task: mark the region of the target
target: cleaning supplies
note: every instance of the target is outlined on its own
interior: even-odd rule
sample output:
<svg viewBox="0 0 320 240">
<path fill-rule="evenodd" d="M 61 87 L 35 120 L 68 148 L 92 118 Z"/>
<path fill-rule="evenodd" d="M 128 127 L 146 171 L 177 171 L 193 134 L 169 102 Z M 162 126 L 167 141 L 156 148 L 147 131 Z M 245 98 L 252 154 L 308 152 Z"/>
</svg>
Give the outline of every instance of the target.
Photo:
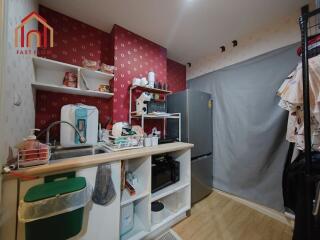
<svg viewBox="0 0 320 240">
<path fill-rule="evenodd" d="M 37 139 L 35 135 L 35 131 L 40 131 L 40 129 L 30 129 L 30 135 L 25 138 L 24 141 L 23 141 L 21 146 L 23 150 L 31 150 L 39 148 L 39 146 L 40 142 Z"/>
<path fill-rule="evenodd" d="M 18 151 L 18 168 L 23 167 L 38 165 L 47 163 L 49 159 L 49 148 L 50 147 L 45 144 L 40 143 L 37 139 L 35 135 L 35 131 L 40 131 L 40 129 L 30 129 L 30 134 L 28 137 L 24 138 L 22 142 L 21 143 L 17 145 Z"/>
</svg>

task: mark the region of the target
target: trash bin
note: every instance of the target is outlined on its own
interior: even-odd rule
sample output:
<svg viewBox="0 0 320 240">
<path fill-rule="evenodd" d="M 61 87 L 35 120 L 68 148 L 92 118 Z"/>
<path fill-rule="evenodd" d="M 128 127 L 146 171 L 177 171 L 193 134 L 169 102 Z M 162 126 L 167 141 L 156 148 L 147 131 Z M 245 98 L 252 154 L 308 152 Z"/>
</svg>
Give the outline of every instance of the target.
<svg viewBox="0 0 320 240">
<path fill-rule="evenodd" d="M 90 201 L 92 193 L 92 189 L 90 185 L 87 184 L 85 178 L 81 177 L 76 177 L 58 181 L 47 182 L 43 184 L 37 185 L 29 189 L 24 198 L 19 205 L 19 220 L 25 223 L 25 240 L 64 240 L 77 235 L 82 230 L 83 214 L 85 205 Z"/>
</svg>

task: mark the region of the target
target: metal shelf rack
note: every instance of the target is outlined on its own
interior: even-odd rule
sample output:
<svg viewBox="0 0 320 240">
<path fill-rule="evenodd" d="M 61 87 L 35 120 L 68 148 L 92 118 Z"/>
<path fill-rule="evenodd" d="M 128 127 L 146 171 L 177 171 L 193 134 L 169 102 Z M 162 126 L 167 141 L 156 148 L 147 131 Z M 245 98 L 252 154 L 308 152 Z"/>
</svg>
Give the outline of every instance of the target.
<svg viewBox="0 0 320 240">
<path fill-rule="evenodd" d="M 145 121 L 147 119 L 161 119 L 163 120 L 163 124 L 164 138 L 166 135 L 166 130 L 167 122 L 166 124 L 167 119 L 175 119 L 179 121 L 179 141 L 181 141 L 181 114 L 179 113 L 175 113 L 155 114 L 147 114 L 137 115 L 135 111 L 132 111 L 133 107 L 132 105 L 133 103 L 133 92 L 134 90 L 138 90 L 144 92 L 155 93 L 164 95 L 164 102 L 166 99 L 166 95 L 172 93 L 171 91 L 160 89 L 146 87 L 138 86 L 131 86 L 129 90 L 130 99 L 129 104 L 129 124 L 133 123 L 132 122 L 132 119 L 141 119 L 141 126 L 144 131 Z"/>
</svg>

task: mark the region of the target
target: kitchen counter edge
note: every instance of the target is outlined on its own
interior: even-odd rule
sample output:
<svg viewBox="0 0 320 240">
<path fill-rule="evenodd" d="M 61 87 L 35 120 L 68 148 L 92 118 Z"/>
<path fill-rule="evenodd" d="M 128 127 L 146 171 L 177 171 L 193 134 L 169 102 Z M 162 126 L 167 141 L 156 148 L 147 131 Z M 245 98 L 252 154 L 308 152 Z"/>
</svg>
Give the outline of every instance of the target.
<svg viewBox="0 0 320 240">
<path fill-rule="evenodd" d="M 146 156 L 148 156 L 171 152 L 188 149 L 192 148 L 194 145 L 189 143 L 177 142 L 175 143 L 162 144 L 154 147 L 147 147 L 136 149 L 114 152 L 95 155 L 78 157 L 56 161 L 54 161 L 48 164 L 27 168 L 12 171 L 12 174 L 6 174 L 4 179 L 11 179 L 16 177 L 16 175 L 30 177 L 39 177 L 53 173 L 61 172 L 78 169 L 91 167 L 96 166 L 100 164 L 113 162 L 123 160 L 128 160 Z"/>
</svg>

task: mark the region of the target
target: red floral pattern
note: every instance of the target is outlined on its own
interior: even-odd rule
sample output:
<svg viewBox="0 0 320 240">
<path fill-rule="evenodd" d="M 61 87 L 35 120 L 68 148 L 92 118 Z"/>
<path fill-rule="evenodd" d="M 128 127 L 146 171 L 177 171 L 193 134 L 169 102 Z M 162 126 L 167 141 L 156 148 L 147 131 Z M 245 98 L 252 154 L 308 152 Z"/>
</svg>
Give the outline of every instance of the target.
<svg viewBox="0 0 320 240">
<path fill-rule="evenodd" d="M 104 63 L 113 65 L 113 51 L 111 35 L 98 29 L 62 14 L 40 5 L 39 8 L 39 14 L 46 19 L 49 25 L 53 27 L 54 31 L 54 47 L 46 51 L 39 51 L 39 56 L 75 65 L 82 66 L 82 61 L 84 58 L 97 61 L 100 61 Z M 39 24 L 39 28 L 41 28 L 42 24 Z"/>
<path fill-rule="evenodd" d="M 114 106 L 113 110 L 114 114 L 114 121 L 128 121 L 129 105 L 129 93 L 128 89 L 131 84 L 134 77 L 146 77 L 149 71 L 154 71 L 156 76 L 156 80 L 162 82 L 166 82 L 167 74 L 166 67 L 166 49 L 125 29 L 119 26 L 115 25 L 112 32 L 114 36 L 114 62 L 117 69 L 114 79 L 114 90 L 115 94 L 114 99 Z"/>
<path fill-rule="evenodd" d="M 169 59 L 167 61 L 167 80 L 169 87 L 170 90 L 174 92 L 176 92 L 181 91 L 186 89 L 186 66 Z"/>
</svg>

